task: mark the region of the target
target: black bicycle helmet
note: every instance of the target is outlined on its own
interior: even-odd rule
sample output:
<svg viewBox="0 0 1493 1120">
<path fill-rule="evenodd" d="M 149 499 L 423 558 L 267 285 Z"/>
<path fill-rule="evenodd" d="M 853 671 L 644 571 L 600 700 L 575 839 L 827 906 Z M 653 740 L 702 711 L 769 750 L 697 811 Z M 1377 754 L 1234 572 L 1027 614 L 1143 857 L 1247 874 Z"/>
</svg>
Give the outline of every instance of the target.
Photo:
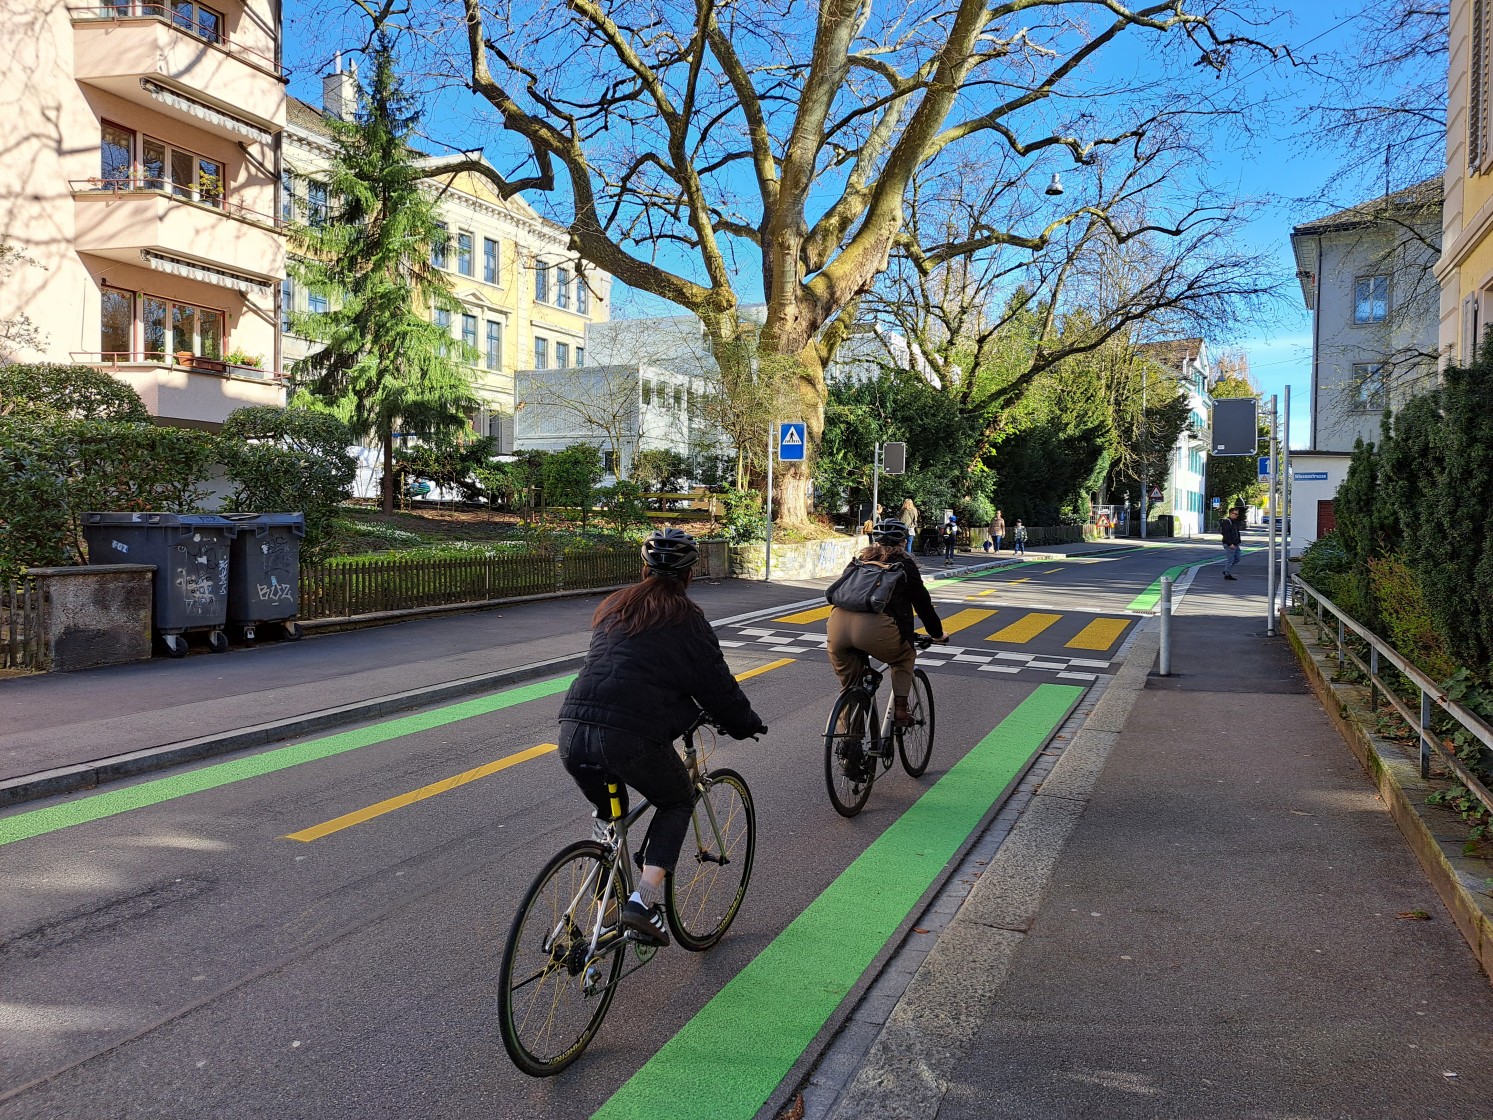
<svg viewBox="0 0 1493 1120">
<path fill-rule="evenodd" d="M 909 534 L 907 526 L 900 520 L 891 519 L 878 522 L 873 526 L 870 536 L 874 542 L 887 545 L 902 545 L 908 540 Z"/>
<path fill-rule="evenodd" d="M 644 562 L 653 574 L 681 576 L 696 564 L 699 556 L 699 550 L 694 538 L 682 530 L 674 528 L 653 531 L 642 544 L 641 552 Z"/>
</svg>

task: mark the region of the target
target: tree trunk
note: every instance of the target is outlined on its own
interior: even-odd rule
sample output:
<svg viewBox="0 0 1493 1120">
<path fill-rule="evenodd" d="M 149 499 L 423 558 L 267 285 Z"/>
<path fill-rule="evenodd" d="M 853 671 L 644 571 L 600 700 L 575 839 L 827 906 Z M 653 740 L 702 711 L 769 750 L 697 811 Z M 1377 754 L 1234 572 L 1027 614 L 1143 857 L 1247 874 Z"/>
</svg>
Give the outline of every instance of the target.
<svg viewBox="0 0 1493 1120">
<path fill-rule="evenodd" d="M 392 429 L 383 432 L 383 473 L 381 490 L 382 504 L 382 510 L 385 515 L 394 513 L 394 491 L 393 438 Z"/>
</svg>

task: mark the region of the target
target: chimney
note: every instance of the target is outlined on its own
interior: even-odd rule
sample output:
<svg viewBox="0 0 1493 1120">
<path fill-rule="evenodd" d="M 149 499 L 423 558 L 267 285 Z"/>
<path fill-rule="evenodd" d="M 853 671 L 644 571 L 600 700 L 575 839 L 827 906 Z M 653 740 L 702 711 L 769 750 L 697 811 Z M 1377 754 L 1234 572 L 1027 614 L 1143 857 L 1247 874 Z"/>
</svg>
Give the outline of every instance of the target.
<svg viewBox="0 0 1493 1120">
<path fill-rule="evenodd" d="M 354 119 L 358 103 L 358 91 L 355 67 L 348 72 L 343 72 L 341 51 L 335 55 L 334 72 L 323 77 L 323 108 L 328 115 L 344 121 L 350 121 Z"/>
</svg>

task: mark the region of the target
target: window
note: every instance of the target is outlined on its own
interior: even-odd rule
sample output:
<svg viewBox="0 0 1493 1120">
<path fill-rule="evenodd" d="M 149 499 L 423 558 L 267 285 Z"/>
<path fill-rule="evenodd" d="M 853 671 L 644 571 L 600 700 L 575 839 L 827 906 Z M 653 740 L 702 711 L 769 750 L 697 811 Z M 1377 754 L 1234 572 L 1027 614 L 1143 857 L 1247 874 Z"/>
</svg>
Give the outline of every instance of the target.
<svg viewBox="0 0 1493 1120">
<path fill-rule="evenodd" d="M 167 144 L 151 137 L 138 137 L 133 131 L 105 123 L 101 131 L 101 180 L 120 189 L 138 189 L 169 192 L 178 197 L 215 206 L 222 206 L 224 177 L 222 163 Z M 139 166 L 134 161 L 134 146 L 139 142 Z"/>
<path fill-rule="evenodd" d="M 1471 13 L 1470 58 L 1468 62 L 1469 91 L 1467 152 L 1468 166 L 1478 172 L 1487 158 L 1489 146 L 1489 76 L 1490 53 L 1488 0 L 1471 0 Z"/>
<path fill-rule="evenodd" d="M 491 238 L 483 238 L 484 268 L 483 278 L 486 283 L 497 284 L 499 280 L 499 270 L 498 245 L 497 241 Z"/>
<path fill-rule="evenodd" d="M 549 273 L 548 266 L 542 263 L 535 263 L 535 293 L 534 298 L 536 302 L 547 302 L 549 298 Z"/>
<path fill-rule="evenodd" d="M 555 362 L 556 368 L 563 369 L 569 367 L 569 344 L 557 341 L 555 344 Z"/>
<path fill-rule="evenodd" d="M 105 122 L 102 127 L 101 142 L 100 177 L 104 186 L 127 188 L 133 177 L 133 156 L 135 140 L 135 132 Z"/>
<path fill-rule="evenodd" d="M 501 368 L 502 358 L 502 325 L 499 321 L 488 320 L 486 326 L 486 368 L 490 370 L 497 370 Z"/>
<path fill-rule="evenodd" d="M 1354 286 L 1354 323 L 1359 324 L 1379 323 L 1386 320 L 1389 306 L 1389 275 L 1375 275 L 1356 279 Z"/>
<path fill-rule="evenodd" d="M 139 302 L 144 358 L 151 361 L 166 361 L 169 355 L 186 354 L 220 360 L 223 354 L 224 314 L 221 310 L 205 308 L 148 295 L 140 295 Z M 134 294 L 107 289 L 104 295 L 101 337 L 105 351 L 129 353 L 128 340 L 133 337 Z M 112 350 L 121 343 L 127 343 L 123 348 Z"/>
<path fill-rule="evenodd" d="M 570 276 L 569 270 L 560 266 L 556 271 L 555 303 L 558 307 L 565 308 L 569 307 L 570 298 L 569 294 Z"/>
<path fill-rule="evenodd" d="M 328 188 L 324 182 L 310 181 L 307 185 L 306 205 L 307 219 L 308 224 L 313 227 L 319 227 L 325 224 L 328 214 Z"/>
<path fill-rule="evenodd" d="M 282 221 L 288 223 L 294 221 L 295 215 L 294 201 L 295 193 L 295 178 L 293 172 L 285 168 L 281 173 L 280 186 L 279 215 Z"/>
<path fill-rule="evenodd" d="M 675 411 L 681 411 L 683 408 L 683 391 L 681 387 L 677 385 L 673 389 L 673 406 Z"/>
<path fill-rule="evenodd" d="M 182 30 L 210 42 L 221 42 L 223 18 L 218 12 L 189 0 L 171 0 L 172 23 Z"/>
<path fill-rule="evenodd" d="M 582 346 L 575 346 L 574 363 L 576 368 L 580 368 L 584 366 L 585 350 Z"/>
<path fill-rule="evenodd" d="M 463 313 L 462 318 L 462 340 L 472 351 L 476 350 L 478 337 L 477 332 L 477 316 Z"/>
<path fill-rule="evenodd" d="M 1382 365 L 1378 363 L 1354 363 L 1352 367 L 1353 387 L 1355 394 L 1354 409 L 1360 411 L 1382 411 L 1386 405 L 1385 379 Z"/>
<path fill-rule="evenodd" d="M 293 278 L 287 277 L 281 282 L 281 307 L 280 311 L 282 331 L 289 333 L 292 329 L 291 317 L 294 310 L 295 290 Z"/>
<path fill-rule="evenodd" d="M 534 341 L 534 369 L 548 369 L 548 343 L 545 339 L 536 337 Z"/>
<path fill-rule="evenodd" d="M 457 242 L 457 269 L 460 274 L 467 276 L 473 276 L 473 235 L 469 232 L 463 231 L 458 233 Z"/>
<path fill-rule="evenodd" d="M 134 302 L 133 293 L 105 288 L 101 294 L 101 354 L 104 359 L 130 360 L 133 350 Z"/>
<path fill-rule="evenodd" d="M 328 296 L 312 292 L 307 295 L 307 307 L 309 312 L 313 314 L 324 314 L 328 312 L 330 308 Z"/>
<path fill-rule="evenodd" d="M 652 402 L 652 384 L 646 379 L 641 381 L 641 398 L 643 406 L 649 406 Z"/>
<path fill-rule="evenodd" d="M 603 461 L 602 464 L 604 473 L 611 474 L 616 474 L 617 468 L 617 454 L 615 450 L 605 450 L 602 456 Z"/>
<path fill-rule="evenodd" d="M 447 333 L 450 333 L 452 321 L 452 315 L 449 310 L 441 309 L 436 309 L 434 316 L 434 322 Z"/>
<path fill-rule="evenodd" d="M 444 223 L 437 223 L 431 246 L 431 265 L 436 268 L 443 269 L 448 268 L 449 250 L 449 233 L 447 227 Z"/>
<path fill-rule="evenodd" d="M 586 281 L 583 275 L 578 275 L 576 285 L 576 311 L 581 314 L 589 314 L 590 306 L 590 292 Z"/>
</svg>

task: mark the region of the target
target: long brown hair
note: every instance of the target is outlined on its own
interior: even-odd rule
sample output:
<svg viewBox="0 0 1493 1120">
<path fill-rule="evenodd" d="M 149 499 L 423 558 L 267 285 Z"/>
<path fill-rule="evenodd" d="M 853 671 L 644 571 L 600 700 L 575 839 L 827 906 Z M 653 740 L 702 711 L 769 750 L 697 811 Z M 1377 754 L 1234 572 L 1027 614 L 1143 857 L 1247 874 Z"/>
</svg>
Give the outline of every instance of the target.
<svg viewBox="0 0 1493 1120">
<path fill-rule="evenodd" d="M 894 545 L 878 543 L 872 543 L 860 552 L 857 559 L 882 563 L 898 563 L 907 557 L 904 545 Z"/>
<path fill-rule="evenodd" d="M 612 594 L 599 605 L 592 619 L 592 626 L 607 631 L 619 630 L 628 637 L 659 626 L 678 625 L 693 615 L 703 615 L 701 608 L 688 597 L 686 589 L 692 577 L 692 571 L 687 569 L 681 577 L 656 575 L 645 567 L 640 582 Z"/>
</svg>

